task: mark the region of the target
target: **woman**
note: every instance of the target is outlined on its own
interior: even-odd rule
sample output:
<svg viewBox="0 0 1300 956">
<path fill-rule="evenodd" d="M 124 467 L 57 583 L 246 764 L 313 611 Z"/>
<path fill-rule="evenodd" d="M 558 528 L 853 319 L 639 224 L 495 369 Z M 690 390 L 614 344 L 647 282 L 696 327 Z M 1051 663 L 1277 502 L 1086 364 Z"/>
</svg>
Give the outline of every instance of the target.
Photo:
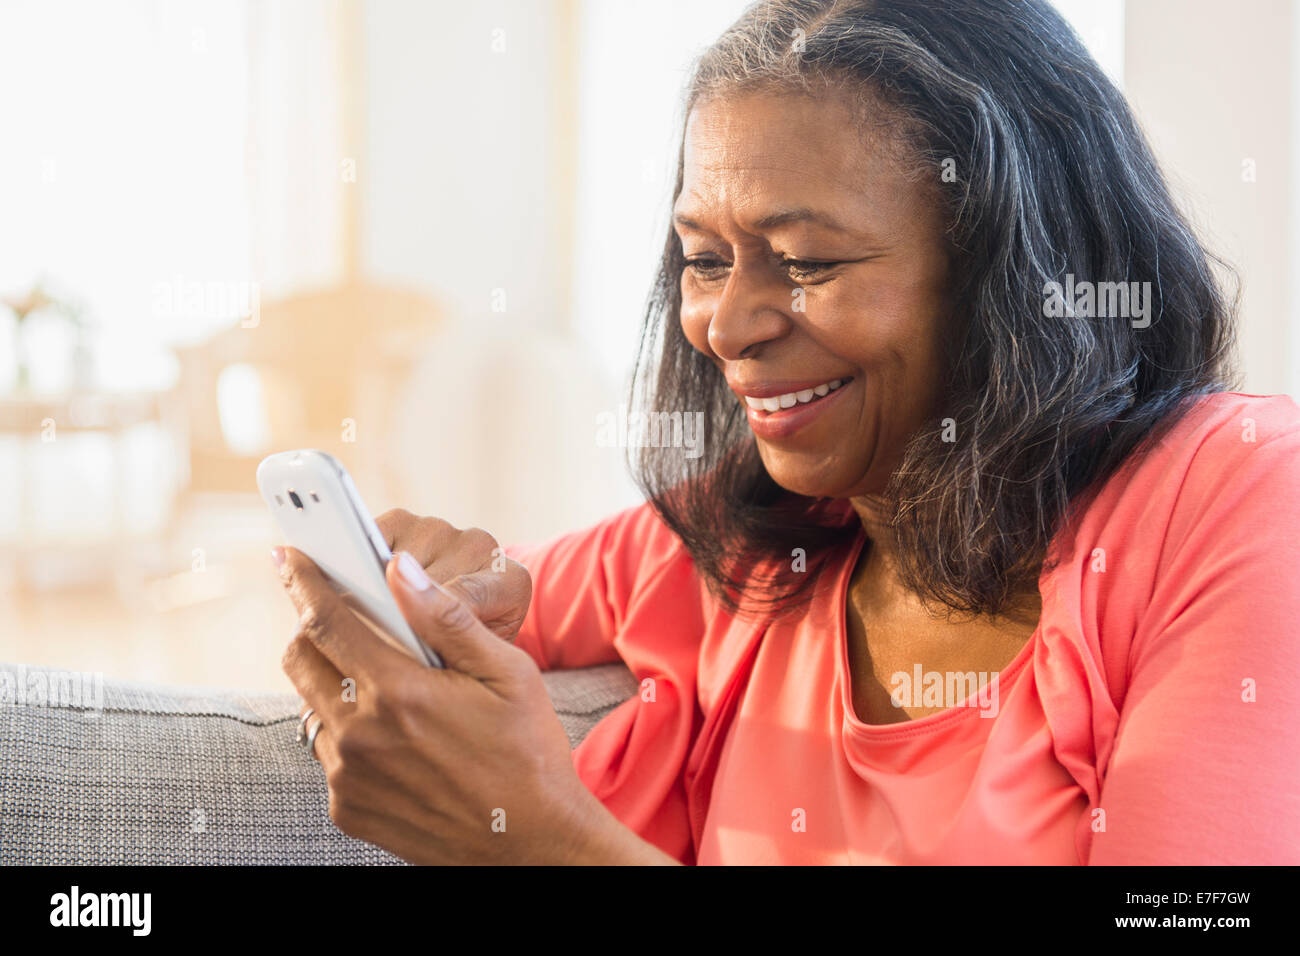
<svg viewBox="0 0 1300 956">
<path fill-rule="evenodd" d="M 1300 863 L 1300 653 L 1293 638 L 1300 615 L 1300 411 L 1290 399 L 1229 392 L 1232 319 L 1203 250 L 1176 208 L 1126 104 L 1049 4 L 1032 0 L 783 0 L 755 5 L 704 54 L 690 85 L 670 233 L 646 327 L 636 394 L 647 410 L 706 414 L 706 454 L 646 447 L 637 468 L 650 502 L 539 548 L 511 548 L 506 563 L 487 534 L 393 512 L 382 523 L 400 557 L 388 580 L 414 628 L 450 665 L 426 672 L 356 624 L 300 554 L 276 554 L 304 622 L 284 665 L 310 707 L 337 825 L 413 861 L 770 863 Z M 601 722 L 571 756 L 537 670 L 620 661 L 641 679 L 641 693 Z M 356 678 L 356 703 L 339 700 L 343 678 Z"/>
</svg>

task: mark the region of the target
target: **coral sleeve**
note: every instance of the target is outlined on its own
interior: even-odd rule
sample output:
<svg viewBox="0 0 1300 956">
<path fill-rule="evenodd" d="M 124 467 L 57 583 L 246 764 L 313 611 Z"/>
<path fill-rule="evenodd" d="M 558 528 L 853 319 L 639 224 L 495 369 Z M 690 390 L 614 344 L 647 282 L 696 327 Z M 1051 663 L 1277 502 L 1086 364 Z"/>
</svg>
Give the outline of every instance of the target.
<svg viewBox="0 0 1300 956">
<path fill-rule="evenodd" d="M 589 667 L 621 660 L 613 642 L 623 629 L 632 604 L 664 564 L 684 555 L 676 538 L 669 534 L 648 505 L 639 505 L 610 516 L 589 528 L 573 532 L 541 544 L 507 546 L 504 553 L 528 567 L 533 580 L 533 598 L 515 643 L 530 653 L 542 670 Z"/>
<path fill-rule="evenodd" d="M 574 751 L 574 765 L 587 788 L 629 828 L 682 862 L 695 861 L 684 770 L 703 720 L 697 700 L 697 677 L 701 640 L 709 619 L 704 588 L 682 543 L 646 504 L 617 514 L 593 527 L 534 548 L 508 548 L 506 552 L 529 568 L 534 582 L 533 599 L 516 641 L 545 669 L 576 668 L 621 660 L 637 678 L 639 691 L 595 726 Z"/>
<path fill-rule="evenodd" d="M 1185 475 L 1157 560 L 1161 569 L 1149 605 L 1139 621 L 1129 652 L 1127 685 L 1113 749 L 1100 792 L 1101 820 L 1094 810 L 1091 864 L 1294 864 L 1300 852 L 1300 428 L 1292 424 L 1251 442 L 1248 423 L 1230 419 L 1208 436 Z"/>
</svg>

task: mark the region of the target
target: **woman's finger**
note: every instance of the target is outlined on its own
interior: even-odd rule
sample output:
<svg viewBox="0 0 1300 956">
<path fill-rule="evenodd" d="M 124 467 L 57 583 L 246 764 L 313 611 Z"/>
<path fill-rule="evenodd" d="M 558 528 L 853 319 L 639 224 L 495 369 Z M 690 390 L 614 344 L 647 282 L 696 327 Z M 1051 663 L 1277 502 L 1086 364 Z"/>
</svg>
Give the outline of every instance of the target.
<svg viewBox="0 0 1300 956">
<path fill-rule="evenodd" d="M 506 558 L 500 571 L 490 569 L 458 575 L 443 585 L 444 589 L 466 604 L 474 615 L 490 630 L 511 640 L 515 636 L 531 601 L 532 582 L 529 572 L 518 562 Z"/>
<path fill-rule="evenodd" d="M 299 615 L 302 634 L 343 674 L 380 685 L 413 662 L 411 657 L 393 647 L 367 627 L 350 609 L 313 562 L 297 549 L 283 547 L 279 567 L 283 583 Z"/>
<path fill-rule="evenodd" d="M 355 679 L 345 686 L 345 677 L 320 651 L 306 636 L 300 633 L 291 640 L 282 658 L 282 668 L 306 704 L 323 716 L 336 717 L 349 702 L 345 698 L 345 692 L 349 692 L 352 697 L 356 696 Z"/>
<path fill-rule="evenodd" d="M 297 635 L 290 643 L 282 660 L 283 669 L 304 701 L 303 713 L 309 708 L 314 712 L 307 723 L 307 731 L 318 722 L 322 725 L 315 740 L 314 753 L 326 768 L 332 767 L 337 756 L 332 737 L 324 737 L 325 729 L 331 725 L 337 730 L 340 723 L 349 717 L 349 696 L 355 701 L 355 694 L 348 695 L 344 677 L 314 645 L 302 635 Z"/>
<path fill-rule="evenodd" d="M 514 656 L 524 653 L 502 641 L 479 621 L 467 604 L 435 583 L 414 558 L 402 551 L 389 564 L 387 571 L 388 583 L 402 612 L 414 632 L 442 657 L 448 667 L 489 683 L 511 675 L 515 664 Z"/>
</svg>

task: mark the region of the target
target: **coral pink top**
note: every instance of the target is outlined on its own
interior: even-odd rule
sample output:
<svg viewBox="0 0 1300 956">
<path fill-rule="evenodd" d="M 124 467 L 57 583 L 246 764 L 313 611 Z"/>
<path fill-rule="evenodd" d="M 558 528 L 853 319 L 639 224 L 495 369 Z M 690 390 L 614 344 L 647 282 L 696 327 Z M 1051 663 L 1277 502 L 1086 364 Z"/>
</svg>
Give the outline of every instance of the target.
<svg viewBox="0 0 1300 956">
<path fill-rule="evenodd" d="M 846 645 L 846 591 L 863 535 L 826 569 L 826 583 L 808 609 L 783 619 L 738 619 L 716 606 L 679 541 L 645 504 L 545 545 L 506 549 L 532 570 L 536 592 L 518 641 L 544 668 L 573 668 L 623 660 L 642 681 L 643 692 L 604 717 L 573 753 L 583 783 L 626 825 L 683 863 L 1275 864 L 1300 864 L 1300 409 L 1290 398 L 1224 393 L 1201 398 L 1155 448 L 1126 464 L 1062 535 L 1062 562 L 1039 579 L 1043 608 L 1038 629 L 1012 663 L 987 687 L 984 707 L 958 705 L 910 722 L 866 726 L 853 713 Z"/>
</svg>

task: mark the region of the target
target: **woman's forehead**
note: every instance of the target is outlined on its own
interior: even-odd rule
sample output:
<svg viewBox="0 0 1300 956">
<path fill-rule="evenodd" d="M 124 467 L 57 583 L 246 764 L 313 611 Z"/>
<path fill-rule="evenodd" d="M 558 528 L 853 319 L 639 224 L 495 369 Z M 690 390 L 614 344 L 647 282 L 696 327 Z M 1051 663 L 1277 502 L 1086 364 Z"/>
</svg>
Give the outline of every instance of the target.
<svg viewBox="0 0 1300 956">
<path fill-rule="evenodd" d="M 926 197 L 900 161 L 895 143 L 873 143 L 873 138 L 892 135 L 878 127 L 865 136 L 859 119 L 844 98 L 772 93 L 753 93 L 709 99 L 697 105 L 688 116 L 685 141 L 682 189 L 673 211 L 678 223 L 690 228 L 719 215 L 748 219 L 757 230 L 798 222 L 852 229 L 855 223 L 905 214 Z"/>
</svg>

